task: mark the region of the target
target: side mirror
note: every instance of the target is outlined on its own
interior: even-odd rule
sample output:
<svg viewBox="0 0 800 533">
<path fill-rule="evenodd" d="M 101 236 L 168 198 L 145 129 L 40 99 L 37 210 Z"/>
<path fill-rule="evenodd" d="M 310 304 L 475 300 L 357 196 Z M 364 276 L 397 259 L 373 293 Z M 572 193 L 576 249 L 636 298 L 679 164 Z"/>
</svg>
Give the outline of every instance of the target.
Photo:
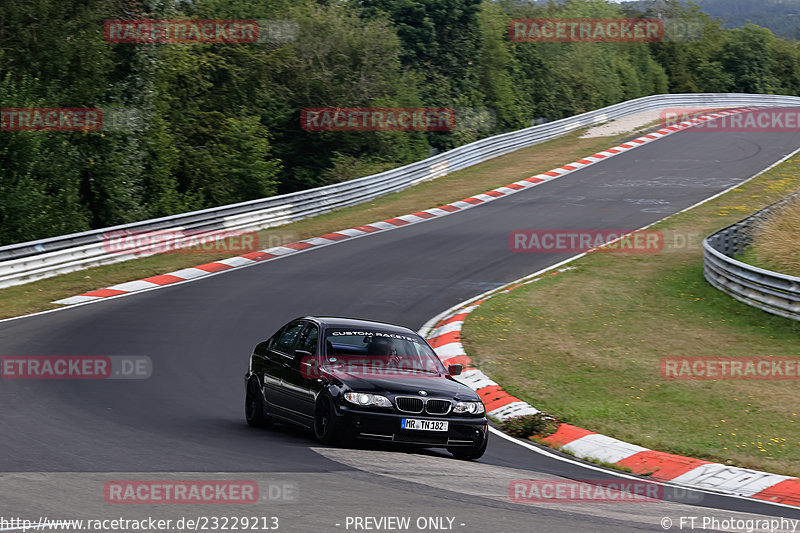
<svg viewBox="0 0 800 533">
<path fill-rule="evenodd" d="M 451 364 L 447 367 L 449 375 L 454 376 L 460 375 L 461 374 L 463 369 L 463 365 L 459 364 Z"/>
</svg>

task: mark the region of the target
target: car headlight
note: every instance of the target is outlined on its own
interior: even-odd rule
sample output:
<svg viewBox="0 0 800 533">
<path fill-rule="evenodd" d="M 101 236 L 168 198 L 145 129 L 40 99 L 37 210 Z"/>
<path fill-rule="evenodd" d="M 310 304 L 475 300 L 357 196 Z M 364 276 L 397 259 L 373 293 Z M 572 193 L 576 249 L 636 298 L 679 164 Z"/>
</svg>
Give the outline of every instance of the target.
<svg viewBox="0 0 800 533">
<path fill-rule="evenodd" d="M 475 415 L 480 415 L 485 412 L 485 408 L 482 402 L 478 401 L 477 402 L 471 401 L 460 401 L 455 404 L 453 409 L 453 413 L 463 413 Z"/>
<path fill-rule="evenodd" d="M 364 406 L 391 407 L 392 405 L 388 398 L 380 395 L 364 393 L 350 392 L 344 394 L 344 398 L 351 403 L 360 406 Z"/>
</svg>

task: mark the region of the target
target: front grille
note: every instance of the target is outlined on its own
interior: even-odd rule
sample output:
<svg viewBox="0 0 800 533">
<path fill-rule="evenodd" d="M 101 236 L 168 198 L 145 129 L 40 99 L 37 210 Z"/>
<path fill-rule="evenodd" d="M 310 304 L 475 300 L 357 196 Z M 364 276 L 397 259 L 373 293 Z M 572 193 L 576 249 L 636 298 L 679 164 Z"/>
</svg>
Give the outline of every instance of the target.
<svg viewBox="0 0 800 533">
<path fill-rule="evenodd" d="M 425 405 L 425 409 L 429 414 L 434 415 L 443 415 L 448 414 L 452 406 L 451 402 L 449 400 L 433 399 L 429 399 Z"/>
<path fill-rule="evenodd" d="M 396 397 L 395 400 L 397 408 L 400 411 L 410 413 L 421 413 L 423 410 L 424 403 L 421 398 L 411 397 Z"/>
</svg>

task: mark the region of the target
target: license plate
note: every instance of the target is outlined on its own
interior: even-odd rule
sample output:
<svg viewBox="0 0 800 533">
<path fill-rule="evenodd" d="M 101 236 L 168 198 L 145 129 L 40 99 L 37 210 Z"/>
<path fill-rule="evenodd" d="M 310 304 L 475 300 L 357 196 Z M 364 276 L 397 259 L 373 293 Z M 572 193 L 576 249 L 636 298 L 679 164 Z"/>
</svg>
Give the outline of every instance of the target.
<svg viewBox="0 0 800 533">
<path fill-rule="evenodd" d="M 401 421 L 401 428 L 409 430 L 438 431 L 443 432 L 448 431 L 449 421 L 440 421 L 404 418 Z"/>
</svg>

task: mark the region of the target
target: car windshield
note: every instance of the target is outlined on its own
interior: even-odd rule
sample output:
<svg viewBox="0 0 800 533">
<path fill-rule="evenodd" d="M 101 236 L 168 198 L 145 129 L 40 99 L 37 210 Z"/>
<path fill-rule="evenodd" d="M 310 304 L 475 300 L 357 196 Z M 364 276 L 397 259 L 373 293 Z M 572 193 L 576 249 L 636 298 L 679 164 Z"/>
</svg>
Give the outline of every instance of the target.
<svg viewBox="0 0 800 533">
<path fill-rule="evenodd" d="M 446 372 L 444 367 L 436 354 L 421 337 L 411 334 L 369 329 L 357 330 L 339 328 L 326 330 L 323 366 L 344 368 L 351 372 L 360 369 L 376 371 L 381 369 L 404 372 L 413 372 L 437 374 Z"/>
</svg>

